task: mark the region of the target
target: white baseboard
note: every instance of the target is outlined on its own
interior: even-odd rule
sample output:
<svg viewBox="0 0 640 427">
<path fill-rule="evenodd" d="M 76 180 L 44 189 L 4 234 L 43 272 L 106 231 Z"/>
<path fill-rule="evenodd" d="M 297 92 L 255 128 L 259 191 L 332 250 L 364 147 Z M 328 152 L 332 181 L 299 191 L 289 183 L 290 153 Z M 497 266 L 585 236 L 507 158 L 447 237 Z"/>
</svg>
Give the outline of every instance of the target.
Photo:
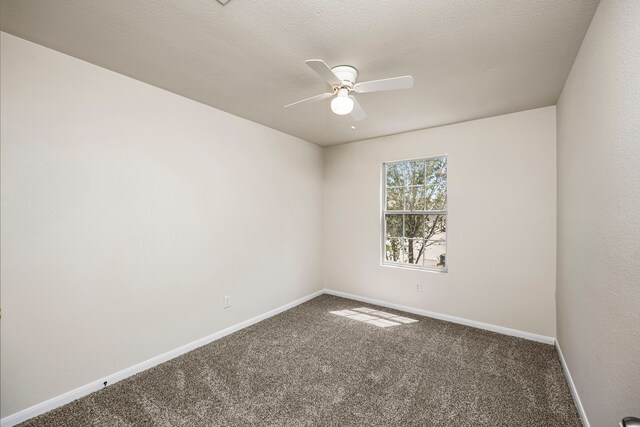
<svg viewBox="0 0 640 427">
<path fill-rule="evenodd" d="M 502 334 L 526 339 L 552 345 L 555 343 L 555 338 L 528 332 L 467 319 L 439 313 L 412 307 L 370 298 L 329 289 L 324 289 L 324 293 L 345 298 L 407 312 L 423 316 L 465 325 Z"/>
<path fill-rule="evenodd" d="M 104 387 L 105 380 L 110 385 L 143 371 L 170 360 L 197 348 L 205 345 L 294 307 L 318 296 L 325 292 L 320 290 L 272 310 L 187 344 L 100 379 L 30 407 L 1 419 L 0 427 L 10 427 L 47 412 L 85 396 Z"/>
<path fill-rule="evenodd" d="M 582 421 L 584 427 L 590 427 L 590 425 L 587 416 L 574 383 L 568 367 L 565 360 L 561 350 L 559 342 L 556 339 L 555 346 L 566 378 L 573 398 L 580 417 Z"/>
</svg>

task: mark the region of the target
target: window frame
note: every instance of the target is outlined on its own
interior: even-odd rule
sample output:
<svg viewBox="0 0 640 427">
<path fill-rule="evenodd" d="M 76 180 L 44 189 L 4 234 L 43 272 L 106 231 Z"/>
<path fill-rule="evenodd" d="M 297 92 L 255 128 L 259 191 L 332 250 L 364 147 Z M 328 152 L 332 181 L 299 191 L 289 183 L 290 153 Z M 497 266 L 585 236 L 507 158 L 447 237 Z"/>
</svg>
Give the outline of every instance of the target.
<svg viewBox="0 0 640 427">
<path fill-rule="evenodd" d="M 423 157 L 418 157 L 399 160 L 387 161 L 383 161 L 381 165 L 381 193 L 380 216 L 381 231 L 380 246 L 380 265 L 384 267 L 391 267 L 430 272 L 443 273 L 447 273 L 449 264 L 448 243 L 448 228 L 449 224 L 448 211 L 448 180 L 449 160 L 448 153 Z M 444 215 L 447 222 L 447 226 L 445 230 L 445 236 L 444 243 L 446 259 L 444 268 L 390 261 L 386 261 L 386 241 L 387 237 L 386 222 L 385 218 L 387 214 L 394 214 L 403 215 L 416 213 L 424 215 Z M 446 158 L 447 168 L 447 176 L 445 188 L 445 193 L 447 196 L 447 202 L 444 210 L 426 210 L 422 211 L 400 210 L 396 210 L 388 211 L 386 203 L 387 187 L 387 178 L 386 174 L 387 170 L 386 165 L 415 161 L 427 161 L 441 158 Z"/>
</svg>

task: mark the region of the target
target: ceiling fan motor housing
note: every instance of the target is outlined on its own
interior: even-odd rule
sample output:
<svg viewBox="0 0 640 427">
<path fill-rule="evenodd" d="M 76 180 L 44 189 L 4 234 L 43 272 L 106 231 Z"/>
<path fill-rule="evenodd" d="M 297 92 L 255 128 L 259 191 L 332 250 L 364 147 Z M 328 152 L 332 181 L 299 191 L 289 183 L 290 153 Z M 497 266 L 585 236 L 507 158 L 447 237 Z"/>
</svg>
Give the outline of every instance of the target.
<svg viewBox="0 0 640 427">
<path fill-rule="evenodd" d="M 331 70 L 338 78 L 342 82 L 342 86 L 345 86 L 352 90 L 356 82 L 357 75 L 357 71 L 354 67 L 348 66 L 335 66 Z"/>
</svg>

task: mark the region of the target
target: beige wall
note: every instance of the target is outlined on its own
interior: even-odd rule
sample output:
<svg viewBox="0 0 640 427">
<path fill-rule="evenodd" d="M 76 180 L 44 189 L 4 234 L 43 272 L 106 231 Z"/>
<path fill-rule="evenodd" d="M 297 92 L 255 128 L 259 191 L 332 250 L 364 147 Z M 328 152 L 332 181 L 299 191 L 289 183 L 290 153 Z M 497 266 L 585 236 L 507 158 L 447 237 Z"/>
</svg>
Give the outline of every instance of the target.
<svg viewBox="0 0 640 427">
<path fill-rule="evenodd" d="M 1 327 L 1 405 L 3 417 L 269 310 L 320 289 L 322 156 L 320 147 L 3 33 L 1 49 L 2 78 L 1 251 L 2 314 Z M 231 293 L 233 306 L 223 311 L 223 296 Z"/>
<path fill-rule="evenodd" d="M 603 0 L 593 19 L 558 104 L 558 271 L 557 294 L 558 339 L 587 415 L 592 426 L 615 426 L 624 415 L 640 416 L 640 241 L 640 0 Z"/>
<path fill-rule="evenodd" d="M 555 336 L 556 170 L 555 106 L 529 111 L 332 147 L 325 149 L 324 220 L 324 287 L 473 320 L 549 336 Z M 448 273 L 437 273 L 381 266 L 380 189 L 381 162 L 436 155 L 448 154 Z M 424 292 L 415 292 L 416 282 L 422 282 Z"/>
</svg>

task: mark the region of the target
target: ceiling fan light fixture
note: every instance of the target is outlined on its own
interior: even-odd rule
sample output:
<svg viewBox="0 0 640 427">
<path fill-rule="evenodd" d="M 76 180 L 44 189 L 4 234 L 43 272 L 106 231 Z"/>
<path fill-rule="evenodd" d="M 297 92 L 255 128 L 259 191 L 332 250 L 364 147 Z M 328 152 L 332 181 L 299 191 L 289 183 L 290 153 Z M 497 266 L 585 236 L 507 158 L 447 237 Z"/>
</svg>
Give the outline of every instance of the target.
<svg viewBox="0 0 640 427">
<path fill-rule="evenodd" d="M 321 59 L 311 59 L 304 62 L 331 86 L 331 91 L 304 99 L 284 106 L 284 109 L 299 105 L 331 98 L 331 110 L 338 115 L 345 115 L 350 114 L 355 121 L 366 119 L 367 115 L 354 95 L 349 93 L 358 93 L 377 92 L 401 89 L 407 89 L 413 87 L 413 76 L 403 76 L 357 83 L 357 71 L 353 66 L 342 65 L 331 68 Z"/>
<path fill-rule="evenodd" d="M 339 89 L 337 95 L 331 102 L 331 108 L 334 113 L 338 115 L 345 115 L 350 114 L 353 110 L 354 106 L 354 102 L 348 95 L 348 89 Z"/>
</svg>

